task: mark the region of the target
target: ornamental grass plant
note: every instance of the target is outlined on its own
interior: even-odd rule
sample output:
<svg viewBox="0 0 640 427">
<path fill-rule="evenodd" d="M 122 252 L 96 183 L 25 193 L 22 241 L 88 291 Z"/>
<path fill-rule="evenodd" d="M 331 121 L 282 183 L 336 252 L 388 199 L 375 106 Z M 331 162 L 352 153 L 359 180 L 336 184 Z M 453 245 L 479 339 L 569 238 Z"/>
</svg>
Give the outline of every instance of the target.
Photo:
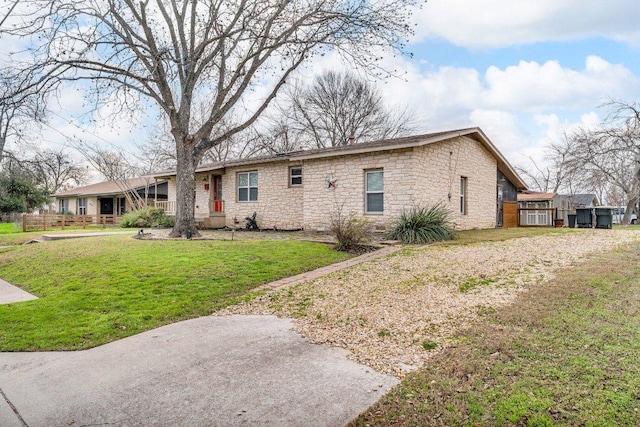
<svg viewBox="0 0 640 427">
<path fill-rule="evenodd" d="M 438 241 L 450 240 L 455 239 L 456 235 L 453 223 L 450 221 L 451 212 L 440 202 L 430 207 L 426 206 L 417 206 L 408 210 L 404 210 L 400 216 L 392 226 L 388 234 L 389 238 L 401 241 L 408 244 L 426 244 Z"/>
</svg>

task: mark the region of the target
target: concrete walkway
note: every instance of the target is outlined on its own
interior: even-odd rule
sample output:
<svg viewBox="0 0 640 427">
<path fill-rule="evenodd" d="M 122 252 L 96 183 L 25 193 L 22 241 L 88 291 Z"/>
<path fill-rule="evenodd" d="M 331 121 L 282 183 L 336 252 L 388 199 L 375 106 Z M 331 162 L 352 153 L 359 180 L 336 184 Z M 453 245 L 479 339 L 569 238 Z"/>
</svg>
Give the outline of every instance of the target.
<svg viewBox="0 0 640 427">
<path fill-rule="evenodd" d="M 377 373 L 369 368 L 347 360 L 344 350 L 309 343 L 291 330 L 291 321 L 270 316 L 208 316 L 166 326 L 86 351 L 39 353 L 0 353 L 0 425 L 10 427 L 107 425 L 120 426 L 342 426 L 380 398 L 389 388 L 397 383 L 397 379 Z"/>
<path fill-rule="evenodd" d="M 133 230 L 127 230 L 129 231 L 107 232 L 87 232 L 67 233 L 45 234 L 42 235 L 42 240 L 47 241 L 70 239 L 101 236 L 129 234 L 133 236 L 137 233 Z"/>
<path fill-rule="evenodd" d="M 1 279 L 0 280 L 0 305 L 32 300 L 39 298 Z"/>
<path fill-rule="evenodd" d="M 318 268 L 314 270 L 278 280 L 261 286 L 255 289 L 256 291 L 271 290 L 275 290 L 310 281 L 334 272 L 342 270 L 358 264 L 386 256 L 401 249 L 401 246 L 387 246 L 380 249 L 337 263 Z"/>
<path fill-rule="evenodd" d="M 291 319 L 279 319 L 273 316 L 208 316 L 173 324 L 85 351 L 30 353 L 0 353 L 0 426 L 12 427 L 105 425 L 124 426 L 342 426 L 376 401 L 398 382 L 396 378 L 380 374 L 363 365 L 348 361 L 346 350 L 309 343 L 292 330 Z M 394 252 L 401 248 L 391 246 L 352 259 L 265 285 L 258 289 L 273 290 L 311 280 Z M 0 302 L 3 294 L 8 301 L 17 291 L 30 295 L 7 283 L 0 281 Z"/>
</svg>

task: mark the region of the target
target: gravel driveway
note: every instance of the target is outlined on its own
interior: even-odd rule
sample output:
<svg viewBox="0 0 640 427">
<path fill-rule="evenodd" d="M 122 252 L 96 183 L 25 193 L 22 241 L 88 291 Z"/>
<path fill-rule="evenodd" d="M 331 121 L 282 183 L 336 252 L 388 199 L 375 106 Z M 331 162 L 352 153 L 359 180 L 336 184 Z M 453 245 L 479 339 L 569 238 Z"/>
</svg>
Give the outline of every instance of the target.
<svg viewBox="0 0 640 427">
<path fill-rule="evenodd" d="M 269 314 L 294 318 L 294 329 L 315 343 L 326 343 L 350 350 L 352 360 L 371 366 L 375 370 L 401 378 L 407 373 L 425 364 L 439 348 L 455 343 L 456 332 L 474 322 L 495 308 L 511 303 L 517 295 L 528 288 L 551 278 L 563 268 L 569 268 L 590 253 L 607 250 L 640 239 L 640 232 L 633 230 L 577 230 L 573 232 L 461 246 L 443 247 L 438 246 L 412 247 L 395 254 L 346 269 L 307 283 L 263 295 L 249 302 L 228 308 L 215 314 Z"/>
</svg>

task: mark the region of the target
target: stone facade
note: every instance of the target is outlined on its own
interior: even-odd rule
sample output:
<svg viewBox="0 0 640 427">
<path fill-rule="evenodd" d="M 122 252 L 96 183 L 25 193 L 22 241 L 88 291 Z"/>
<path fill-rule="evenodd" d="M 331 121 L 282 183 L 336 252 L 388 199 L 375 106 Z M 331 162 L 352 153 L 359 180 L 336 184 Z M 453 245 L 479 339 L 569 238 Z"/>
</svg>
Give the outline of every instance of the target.
<svg viewBox="0 0 640 427">
<path fill-rule="evenodd" d="M 444 203 L 452 213 L 452 220 L 456 225 L 458 229 L 491 228 L 496 226 L 497 206 L 497 163 L 494 157 L 479 143 L 471 138 L 462 137 L 452 140 L 416 148 L 415 167 L 418 198 L 421 204 L 433 205 L 438 202 Z M 464 214 L 461 208 L 461 178 L 466 180 L 466 188 Z"/>
<path fill-rule="evenodd" d="M 197 220 L 201 220 L 210 216 L 209 209 L 209 201 L 212 196 L 212 190 L 210 189 L 209 178 L 211 174 L 207 172 L 208 173 L 196 173 L 196 203 L 194 216 Z M 168 201 L 176 201 L 176 182 L 175 177 L 168 178 Z M 209 190 L 205 189 L 205 185 L 209 186 Z M 171 214 L 175 214 L 175 212 L 170 212 Z"/>
<path fill-rule="evenodd" d="M 294 157 L 237 166 L 227 166 L 224 170 L 198 173 L 196 177 L 196 219 L 209 217 L 209 200 L 213 199 L 212 174 L 222 174 L 222 198 L 224 202 L 225 224 L 230 227 L 244 227 L 246 217 L 255 212 L 258 225 L 266 229 L 291 229 L 328 230 L 332 218 L 339 213 L 343 215 L 353 214 L 366 219 L 378 229 L 383 230 L 406 209 L 415 206 L 442 203 L 452 211 L 452 219 L 458 229 L 491 228 L 496 226 L 497 160 L 480 142 L 465 136 L 421 146 L 355 154 L 343 153 L 301 160 Z M 366 171 L 382 171 L 384 179 L 383 213 L 366 213 Z M 238 173 L 258 172 L 258 201 L 238 201 Z M 290 185 L 290 167 L 302 167 L 302 185 Z M 169 200 L 175 200 L 175 178 L 169 181 Z M 461 202 L 461 178 L 465 183 L 465 194 Z"/>
<path fill-rule="evenodd" d="M 384 229 L 392 219 L 397 217 L 405 206 L 411 206 L 415 195 L 415 184 L 413 178 L 413 149 L 406 149 L 306 160 L 303 167 L 304 172 L 305 190 L 303 197 L 305 228 L 316 230 L 328 230 L 332 218 L 338 214 L 345 215 L 353 214 L 366 219 L 378 229 Z M 365 176 L 367 171 L 379 171 L 383 171 L 384 181 L 384 209 L 382 213 L 366 213 Z M 329 186 L 330 181 L 334 182 L 333 186 Z"/>
<path fill-rule="evenodd" d="M 304 228 L 303 215 L 303 205 L 302 201 L 306 183 L 305 178 L 306 171 L 303 166 L 303 173 L 302 186 L 291 186 L 289 178 L 290 167 L 297 164 L 286 160 L 247 166 L 228 168 L 222 178 L 223 186 L 223 197 L 225 205 L 226 222 L 227 226 L 244 226 L 246 217 L 256 211 L 256 221 L 261 228 L 287 230 L 291 230 Z M 258 201 L 238 201 L 238 174 L 244 172 L 258 172 Z"/>
</svg>

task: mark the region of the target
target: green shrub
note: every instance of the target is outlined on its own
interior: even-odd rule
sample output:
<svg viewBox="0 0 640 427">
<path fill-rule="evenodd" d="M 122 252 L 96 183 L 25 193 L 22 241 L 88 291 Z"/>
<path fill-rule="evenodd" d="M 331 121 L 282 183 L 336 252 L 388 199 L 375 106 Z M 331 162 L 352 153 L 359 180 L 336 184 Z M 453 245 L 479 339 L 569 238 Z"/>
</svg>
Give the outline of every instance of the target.
<svg viewBox="0 0 640 427">
<path fill-rule="evenodd" d="M 120 227 L 125 228 L 161 227 L 162 228 L 173 227 L 175 223 L 175 218 L 165 214 L 163 209 L 159 208 L 149 207 L 144 209 L 138 210 L 124 215 L 121 220 Z"/>
<path fill-rule="evenodd" d="M 424 244 L 436 241 L 450 240 L 456 238 L 456 233 L 450 219 L 450 212 L 442 203 L 438 203 L 430 207 L 414 207 L 409 210 L 405 210 L 395 222 L 392 226 L 388 234 L 389 238 L 399 240 L 405 243 L 414 244 Z"/>
<path fill-rule="evenodd" d="M 341 251 L 348 251 L 356 249 L 361 246 L 369 240 L 370 226 L 369 222 L 365 219 L 357 217 L 353 212 L 348 215 L 343 215 L 340 208 L 335 216 L 331 218 L 331 233 L 335 236 L 337 241 L 336 246 L 336 250 Z"/>
</svg>

